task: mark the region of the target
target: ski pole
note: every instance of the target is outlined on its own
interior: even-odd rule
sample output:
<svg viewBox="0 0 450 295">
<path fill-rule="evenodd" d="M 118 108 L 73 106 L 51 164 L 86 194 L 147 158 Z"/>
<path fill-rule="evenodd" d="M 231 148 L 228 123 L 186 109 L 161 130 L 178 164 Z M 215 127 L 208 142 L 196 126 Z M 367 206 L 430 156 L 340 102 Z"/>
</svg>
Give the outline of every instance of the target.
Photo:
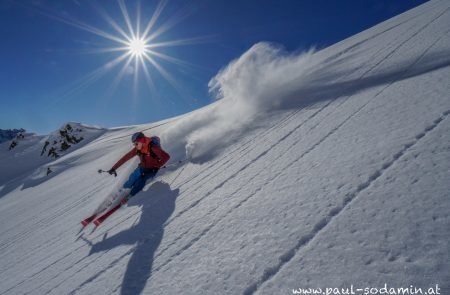
<svg viewBox="0 0 450 295">
<path fill-rule="evenodd" d="M 104 173 L 108 173 L 110 172 L 105 170 L 99 169 L 98 172 L 99 174 Z M 117 174 L 115 170 L 112 174 L 113 175 L 116 177 L 117 177 Z"/>
<path fill-rule="evenodd" d="M 182 162 L 185 160 L 179 160 L 179 161 L 166 165 L 165 165 L 160 168 L 166 168 L 177 165 L 178 164 L 184 163 Z"/>
</svg>

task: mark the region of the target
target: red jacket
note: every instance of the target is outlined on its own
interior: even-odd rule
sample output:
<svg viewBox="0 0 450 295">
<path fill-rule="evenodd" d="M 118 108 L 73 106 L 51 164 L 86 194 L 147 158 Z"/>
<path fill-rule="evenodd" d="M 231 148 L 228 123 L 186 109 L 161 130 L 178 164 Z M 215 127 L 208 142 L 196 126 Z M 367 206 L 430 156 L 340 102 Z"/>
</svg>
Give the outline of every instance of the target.
<svg viewBox="0 0 450 295">
<path fill-rule="evenodd" d="M 144 153 L 140 151 L 135 147 L 121 158 L 112 168 L 113 170 L 117 170 L 119 167 L 132 158 L 137 155 L 140 157 L 140 163 L 141 167 L 146 168 L 160 168 L 165 165 L 170 158 L 170 155 L 166 152 L 159 146 L 155 145 L 150 148 L 148 145 L 150 139 L 146 137 L 146 143 L 145 150 L 149 149 L 148 153 Z"/>
</svg>

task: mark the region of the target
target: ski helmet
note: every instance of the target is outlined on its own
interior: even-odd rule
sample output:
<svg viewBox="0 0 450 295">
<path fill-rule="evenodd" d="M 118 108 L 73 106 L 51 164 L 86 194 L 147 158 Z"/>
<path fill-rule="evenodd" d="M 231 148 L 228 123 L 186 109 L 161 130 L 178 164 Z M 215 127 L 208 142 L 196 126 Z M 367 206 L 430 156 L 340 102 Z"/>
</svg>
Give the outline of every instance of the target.
<svg viewBox="0 0 450 295">
<path fill-rule="evenodd" d="M 133 134 L 131 140 L 134 143 L 139 139 L 144 137 L 144 134 L 141 132 L 137 132 Z"/>
</svg>

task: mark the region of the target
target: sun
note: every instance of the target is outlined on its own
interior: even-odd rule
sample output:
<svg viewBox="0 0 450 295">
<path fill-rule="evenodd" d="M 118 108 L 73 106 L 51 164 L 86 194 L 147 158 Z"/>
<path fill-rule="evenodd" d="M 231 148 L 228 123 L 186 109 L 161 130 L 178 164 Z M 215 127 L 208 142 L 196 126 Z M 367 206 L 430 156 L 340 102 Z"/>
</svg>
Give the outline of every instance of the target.
<svg viewBox="0 0 450 295">
<path fill-rule="evenodd" d="M 128 47 L 128 54 L 129 54 L 137 58 L 139 58 L 143 56 L 146 52 L 146 47 L 148 46 L 145 41 L 141 38 L 134 38 L 129 42 Z"/>
<path fill-rule="evenodd" d="M 94 48 L 86 53 L 115 54 L 114 58 L 77 80 L 77 81 L 64 97 L 85 89 L 97 81 L 115 68 L 119 68 L 115 78 L 108 91 L 112 94 L 126 75 L 133 75 L 133 94 L 137 93 L 139 76 L 145 78 L 150 91 L 155 91 L 154 79 L 157 74 L 172 85 L 177 92 L 184 93 L 177 81 L 164 66 L 167 62 L 182 67 L 192 67 L 192 64 L 164 53 L 164 49 L 175 46 L 181 46 L 203 42 L 209 38 L 205 37 L 196 37 L 163 41 L 159 41 L 160 37 L 184 19 L 191 12 L 189 11 L 169 17 L 165 20 L 160 19 L 163 11 L 169 0 L 159 0 L 152 15 L 148 15 L 147 20 L 142 23 L 141 16 L 141 3 L 146 1 L 137 0 L 135 20 L 131 18 L 124 0 L 116 0 L 123 17 L 122 25 L 109 15 L 103 7 L 93 1 L 92 7 L 98 12 L 100 17 L 110 25 L 106 30 L 91 25 L 69 16 L 45 10 L 39 12 L 53 19 L 108 40 L 108 47 L 100 48 Z M 164 64 L 159 62 L 165 60 Z"/>
</svg>

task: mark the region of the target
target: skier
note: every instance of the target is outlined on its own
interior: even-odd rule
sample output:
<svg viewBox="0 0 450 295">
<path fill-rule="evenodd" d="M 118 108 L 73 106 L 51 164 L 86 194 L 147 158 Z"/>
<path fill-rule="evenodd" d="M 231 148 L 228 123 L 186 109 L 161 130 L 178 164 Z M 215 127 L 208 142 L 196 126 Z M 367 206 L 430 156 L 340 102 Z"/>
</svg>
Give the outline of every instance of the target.
<svg viewBox="0 0 450 295">
<path fill-rule="evenodd" d="M 131 140 L 134 145 L 134 148 L 122 157 L 108 172 L 110 175 L 116 175 L 116 171 L 119 167 L 132 158 L 137 155 L 140 159 L 140 163 L 136 169 L 131 174 L 123 186 L 126 189 L 131 189 L 129 195 L 122 202 L 122 204 L 126 203 L 128 199 L 132 197 L 142 190 L 148 180 L 154 178 L 160 168 L 164 166 L 170 158 L 170 155 L 161 148 L 160 140 L 158 136 L 146 137 L 142 132 L 133 133 Z"/>
<path fill-rule="evenodd" d="M 120 203 L 111 208 L 99 218 L 98 215 L 108 208 L 106 208 L 95 213 L 81 222 L 83 228 L 93 221 L 96 227 L 100 225 L 103 221 L 116 211 L 123 205 L 127 203 L 128 199 L 132 197 L 142 190 L 148 180 L 154 178 L 160 168 L 164 166 L 170 158 L 169 154 L 161 148 L 160 140 L 158 136 L 147 137 L 141 132 L 136 132 L 131 138 L 134 148 L 123 156 L 111 169 L 107 171 L 110 174 L 115 176 L 117 175 L 116 170 L 126 162 L 135 156 L 139 156 L 140 160 L 140 164 L 138 166 L 131 174 L 120 190 L 126 190 L 127 195 L 123 197 Z M 99 170 L 100 174 L 104 170 Z"/>
</svg>

